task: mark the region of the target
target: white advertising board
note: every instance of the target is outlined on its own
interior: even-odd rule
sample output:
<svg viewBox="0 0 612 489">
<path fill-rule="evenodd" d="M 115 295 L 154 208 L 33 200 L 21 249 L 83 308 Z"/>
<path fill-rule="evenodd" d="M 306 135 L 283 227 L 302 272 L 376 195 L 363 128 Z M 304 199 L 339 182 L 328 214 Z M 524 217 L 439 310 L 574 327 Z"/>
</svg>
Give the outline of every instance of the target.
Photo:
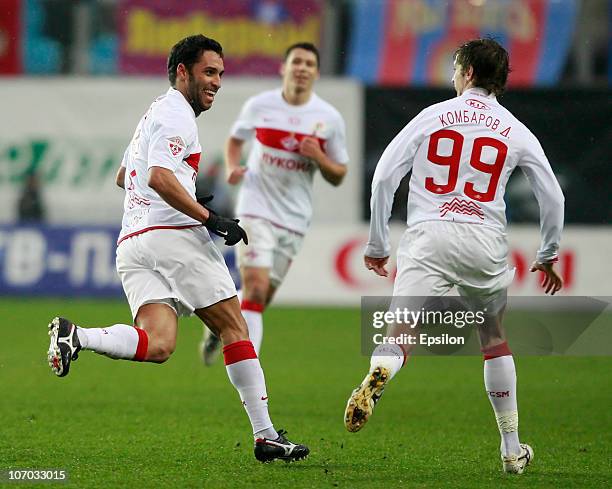
<svg viewBox="0 0 612 489">
<path fill-rule="evenodd" d="M 347 226 L 327 225 L 315 225 L 307 235 L 303 249 L 295 260 L 285 282 L 279 290 L 275 303 L 298 304 L 359 305 L 361 296 L 391 295 L 395 264 L 393 256 L 390 262 L 390 278 L 381 278 L 363 267 L 363 253 L 369 229 L 364 225 Z M 576 226 L 564 229 L 559 263 L 557 267 L 566 283 L 562 294 L 577 296 L 612 296 L 612 262 L 609 257 L 612 246 L 612 227 L 581 227 Z M 539 229 L 534 226 L 514 226 L 508 232 L 511 266 L 516 267 L 514 282 L 509 290 L 510 295 L 533 296 L 544 295 L 538 285 L 538 274 L 529 272 L 529 267 L 534 259 L 539 243 Z M 406 227 L 399 225 L 394 225 L 391 234 L 394 249 Z"/>
<path fill-rule="evenodd" d="M 116 226 L 20 226 L 0 225 L 0 295 L 32 296 L 51 295 L 70 297 L 84 296 L 95 297 L 123 297 L 123 292 L 115 270 L 115 242 L 120 229 Z M 307 235 L 304 247 L 294 261 L 285 283 L 281 286 L 274 304 L 335 305 L 358 306 L 362 296 L 387 295 L 392 294 L 392 278 L 381 278 L 364 269 L 362 259 L 367 233 L 367 225 L 334 225 L 316 224 Z M 612 263 L 609 259 L 612 227 L 569 227 L 564 231 L 559 263 L 557 267 L 566 284 L 560 295 L 583 296 L 612 296 L 610 281 L 612 274 Z M 509 261 L 516 269 L 514 281 L 509 291 L 510 295 L 544 297 L 538 286 L 538 275 L 528 271 L 539 242 L 537 227 L 512 227 L 509 231 L 510 254 Z M 236 277 L 234 249 L 225 247 L 217 240 L 229 267 Z M 392 241 L 395 246 L 403 231 L 403 226 L 392 227 Z M 393 276 L 394 266 L 392 258 L 389 270 Z"/>
</svg>

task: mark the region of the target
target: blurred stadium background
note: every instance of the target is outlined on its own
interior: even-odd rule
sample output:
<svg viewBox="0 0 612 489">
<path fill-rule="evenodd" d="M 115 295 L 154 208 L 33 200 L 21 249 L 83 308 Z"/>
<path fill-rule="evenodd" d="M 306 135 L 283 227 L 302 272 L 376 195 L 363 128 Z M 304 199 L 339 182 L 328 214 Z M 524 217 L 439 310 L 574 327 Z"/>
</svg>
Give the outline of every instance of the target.
<svg viewBox="0 0 612 489">
<path fill-rule="evenodd" d="M 322 78 L 315 89 L 337 106 L 346 119 L 351 163 L 348 178 L 338 190 L 317 180 L 314 222 L 303 249 L 278 296 L 278 304 L 357 305 L 361 295 L 386 295 L 392 288 L 361 269 L 361 258 L 369 210 L 369 184 L 379 155 L 397 131 L 424 107 L 454 95 L 450 84 L 452 51 L 463 39 L 492 34 L 510 50 L 512 69 L 508 93 L 501 100 L 539 136 L 567 197 L 567 228 L 564 234 L 560 267 L 566 281 L 566 295 L 611 295 L 606 279 L 612 271 L 609 259 L 612 215 L 610 150 L 612 139 L 611 97 L 612 55 L 609 27 L 612 20 L 612 2 L 605 0 L 362 0 L 351 1 L 229 0 L 194 1 L 98 0 L 0 0 L 0 100 L 3 116 L 0 137 L 0 295 L 123 297 L 114 269 L 114 244 L 121 216 L 123 193 L 113 185 L 113 176 L 137 122 L 152 99 L 166 89 L 165 58 L 174 41 L 197 31 L 221 40 L 226 53 L 226 79 L 214 107 L 198 120 L 205 158 L 198 182 L 198 192 L 214 192 L 217 210 L 231 213 L 234 191 L 223 184 L 222 145 L 244 99 L 262 89 L 278 85 L 277 71 L 285 46 L 304 39 L 322 46 Z M 512 259 L 518 270 L 512 294 L 536 294 L 536 278 L 525 272 L 538 244 L 536 201 L 520 171 L 512 179 L 507 195 Z M 402 183 L 394 210 L 394 240 L 402 233 L 407 185 Z M 233 254 L 227 251 L 228 264 L 233 265 Z"/>
<path fill-rule="evenodd" d="M 562 294 L 578 296 L 611 296 L 612 189 L 612 77 L 612 0 L 97 0 L 0 0 L 0 330 L 0 382 L 3 398 L 0 408 L 0 467 L 67 467 L 75 487 L 198 487 L 225 487 L 264 484 L 268 487 L 401 487 L 408 481 L 423 487 L 490 487 L 505 483 L 499 470 L 494 420 L 482 392 L 482 364 L 472 358 L 417 358 L 393 386 L 373 425 L 357 436 L 345 433 L 340 418 L 347 396 L 369 362 L 360 354 L 359 309 L 361 295 L 390 295 L 392 283 L 362 271 L 362 253 L 367 235 L 370 181 L 379 155 L 395 133 L 424 107 L 455 95 L 450 83 L 453 50 L 460 42 L 476 36 L 494 35 L 509 49 L 513 71 L 503 103 L 531 128 L 542 142 L 566 195 L 566 223 L 559 267 L 567 285 Z M 45 362 L 44 324 L 57 313 L 91 326 L 131 321 L 114 266 L 115 243 L 121 220 L 123 192 L 113 184 L 114 174 L 139 119 L 153 99 L 168 88 L 164 62 L 170 47 L 182 36 L 200 32 L 220 40 L 226 53 L 226 78 L 213 108 L 198 119 L 203 152 L 197 192 L 214 193 L 216 210 L 230 214 L 235 193 L 224 182 L 222 146 L 245 98 L 279 83 L 277 72 L 285 47 L 296 41 L 314 41 L 322 50 L 322 77 L 315 90 L 339 109 L 346 119 L 351 171 L 338 189 L 316 179 L 314 223 L 273 307 L 268 311 L 262 360 L 273 397 L 272 414 L 299 439 L 312 443 L 312 460 L 292 471 L 244 463 L 249 443 L 248 426 L 220 364 L 205 370 L 195 352 L 201 331 L 195 318 L 184 322 L 175 356 L 163 367 L 116 362 L 85 354 L 67 380 L 52 379 Z M 610 437 L 600 437 L 610 429 L 609 358 L 531 357 L 518 359 L 523 432 L 538 453 L 535 470 L 514 487 L 607 487 L 610 479 Z M 517 271 L 511 295 L 543 296 L 528 269 L 539 243 L 537 204 L 521 172 L 513 176 L 507 192 L 511 259 Z M 404 229 L 406 185 L 403 181 L 394 210 L 392 235 L 396 243 Z M 590 339 L 591 352 L 610 353 L 609 318 Z M 519 314 L 510 317 L 527 324 L 538 318 Z M 229 267 L 233 268 L 233 252 L 224 250 Z M 72 430 L 57 433 L 58 419 Z"/>
<path fill-rule="evenodd" d="M 156 1 L 136 0 L 0 0 L 0 98 L 4 113 L 0 149 L 0 294 L 122 297 L 114 268 L 114 242 L 121 216 L 122 192 L 114 186 L 112 178 L 141 113 L 155 96 L 166 89 L 165 58 L 174 41 L 197 31 L 221 40 L 226 52 L 226 80 L 214 108 L 199 119 L 205 162 L 198 184 L 199 192 L 215 192 L 218 210 L 231 209 L 234 193 L 223 184 L 222 146 L 230 126 L 245 98 L 267 87 L 278 85 L 277 70 L 285 46 L 304 39 L 322 46 L 322 77 L 316 90 L 338 107 L 346 119 L 351 161 L 349 177 L 338 190 L 317 181 L 315 219 L 304 248 L 278 298 L 279 303 L 358 305 L 360 295 L 388 294 L 390 287 L 361 271 L 360 262 L 368 215 L 369 183 L 378 157 L 387 143 L 421 108 L 454 95 L 450 86 L 452 50 L 464 39 L 492 34 L 509 48 L 513 70 L 504 103 L 538 135 L 560 180 L 567 198 L 567 229 L 563 240 L 561 268 L 567 283 L 565 294 L 608 295 L 610 225 L 612 214 L 610 148 L 612 140 L 611 98 L 612 58 L 608 28 L 612 18 L 612 2 L 600 0 L 412 0 L 306 1 L 272 0 Z M 518 272 L 513 294 L 533 294 L 535 281 L 524 272 L 537 246 L 537 205 L 522 174 L 513 178 L 507 197 L 514 260 Z M 394 211 L 398 238 L 404 220 L 406 183 L 402 184 Z"/>
</svg>

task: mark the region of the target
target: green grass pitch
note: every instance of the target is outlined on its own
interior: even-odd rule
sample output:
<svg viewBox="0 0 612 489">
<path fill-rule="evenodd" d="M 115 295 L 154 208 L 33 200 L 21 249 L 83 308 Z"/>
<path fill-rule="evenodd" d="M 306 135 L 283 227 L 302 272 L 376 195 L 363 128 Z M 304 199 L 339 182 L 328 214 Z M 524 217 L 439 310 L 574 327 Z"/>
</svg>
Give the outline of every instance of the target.
<svg viewBox="0 0 612 489">
<path fill-rule="evenodd" d="M 342 420 L 346 399 L 365 374 L 370 361 L 360 354 L 359 315 L 358 309 L 290 308 L 272 307 L 266 314 L 262 360 L 270 397 L 270 409 L 276 428 L 287 428 L 290 438 L 310 445 L 312 455 L 303 463 L 262 465 L 253 458 L 250 425 L 221 363 L 209 369 L 202 365 L 196 352 L 202 330 L 197 319 L 182 319 L 176 353 L 165 365 L 154 365 L 112 360 L 84 351 L 66 379 L 56 379 L 46 364 L 46 323 L 58 313 L 88 327 L 130 322 L 128 305 L 121 301 L 1 300 L 0 371 L 0 468 L 66 469 L 70 480 L 60 487 L 228 488 L 255 487 L 472 488 L 609 487 L 612 481 L 610 428 L 612 418 L 610 384 L 612 357 L 517 357 L 521 439 L 533 445 L 536 459 L 524 476 L 505 476 L 501 471 L 498 434 L 482 380 L 482 359 L 478 357 L 414 357 L 389 386 L 371 421 L 359 434 L 346 433 Z"/>
</svg>

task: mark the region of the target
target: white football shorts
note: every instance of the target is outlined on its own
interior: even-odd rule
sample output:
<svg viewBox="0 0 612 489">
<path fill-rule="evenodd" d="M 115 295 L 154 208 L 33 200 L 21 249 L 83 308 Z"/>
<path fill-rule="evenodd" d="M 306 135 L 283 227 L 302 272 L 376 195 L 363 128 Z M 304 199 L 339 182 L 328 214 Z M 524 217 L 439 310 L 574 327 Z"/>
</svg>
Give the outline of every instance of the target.
<svg viewBox="0 0 612 489">
<path fill-rule="evenodd" d="M 304 235 L 279 226 L 263 218 L 252 216 L 239 216 L 240 224 L 247 233 L 250 244 L 246 245 L 241 241 L 236 248 L 237 263 L 239 267 L 253 267 L 268 268 L 270 281 L 274 287 L 278 287 L 282 282 L 287 274 L 293 259 L 302 247 Z"/>
<path fill-rule="evenodd" d="M 117 247 L 116 266 L 134 319 L 141 306 L 151 303 L 165 303 L 174 308 L 178 316 L 189 316 L 197 309 L 207 307 L 236 295 L 236 289 L 221 253 L 212 241 L 203 226 L 183 229 L 164 229 L 152 230 L 125 240 Z"/>
<path fill-rule="evenodd" d="M 397 274 L 394 284 L 394 296 L 425 297 L 446 295 L 455 286 L 462 296 L 476 298 L 486 304 L 495 304 L 499 301 L 505 302 L 506 292 L 514 277 L 514 269 L 509 269 L 507 262 L 508 248 L 506 234 L 494 228 L 474 224 L 443 221 L 426 221 L 408 228 L 402 237 L 397 252 Z"/>
</svg>

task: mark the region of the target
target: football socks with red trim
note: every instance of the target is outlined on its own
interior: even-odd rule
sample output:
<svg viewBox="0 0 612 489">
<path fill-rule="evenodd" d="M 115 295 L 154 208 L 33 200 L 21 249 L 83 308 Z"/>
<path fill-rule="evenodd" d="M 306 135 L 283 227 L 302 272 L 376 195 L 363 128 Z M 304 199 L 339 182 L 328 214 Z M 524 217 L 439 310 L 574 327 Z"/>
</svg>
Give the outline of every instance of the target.
<svg viewBox="0 0 612 489">
<path fill-rule="evenodd" d="M 115 325 L 103 328 L 84 328 L 78 327 L 77 332 L 81 345 L 83 349 L 90 350 L 114 359 L 123 359 L 141 361 L 145 361 L 148 345 L 148 337 L 145 331 L 136 327 L 124 324 L 115 324 Z"/>
<path fill-rule="evenodd" d="M 226 345 L 223 349 L 225 363 L 228 377 L 238 392 L 243 405 L 251 422 L 255 438 L 277 439 L 278 435 L 274 428 L 268 412 L 268 396 L 266 391 L 265 378 L 253 346 L 250 340 L 243 340 Z"/>
<path fill-rule="evenodd" d="M 253 302 L 252 301 L 242 300 L 241 305 L 241 310 L 243 317 L 244 317 L 248 327 L 249 337 L 258 356 L 259 355 L 263 337 L 263 315 L 264 305 Z"/>
<path fill-rule="evenodd" d="M 517 455 L 521 453 L 518 431 L 518 414 L 516 390 L 516 372 L 513 358 L 510 354 L 491 358 L 490 352 L 484 352 L 485 356 L 484 367 L 484 381 L 487 394 L 493 408 L 501 438 L 501 450 L 502 456 Z"/>
<path fill-rule="evenodd" d="M 372 353 L 370 364 L 370 375 L 376 368 L 381 367 L 387 369 L 390 376 L 390 381 L 406 362 L 406 355 L 403 349 L 398 344 L 383 344 L 377 346 Z"/>
</svg>

